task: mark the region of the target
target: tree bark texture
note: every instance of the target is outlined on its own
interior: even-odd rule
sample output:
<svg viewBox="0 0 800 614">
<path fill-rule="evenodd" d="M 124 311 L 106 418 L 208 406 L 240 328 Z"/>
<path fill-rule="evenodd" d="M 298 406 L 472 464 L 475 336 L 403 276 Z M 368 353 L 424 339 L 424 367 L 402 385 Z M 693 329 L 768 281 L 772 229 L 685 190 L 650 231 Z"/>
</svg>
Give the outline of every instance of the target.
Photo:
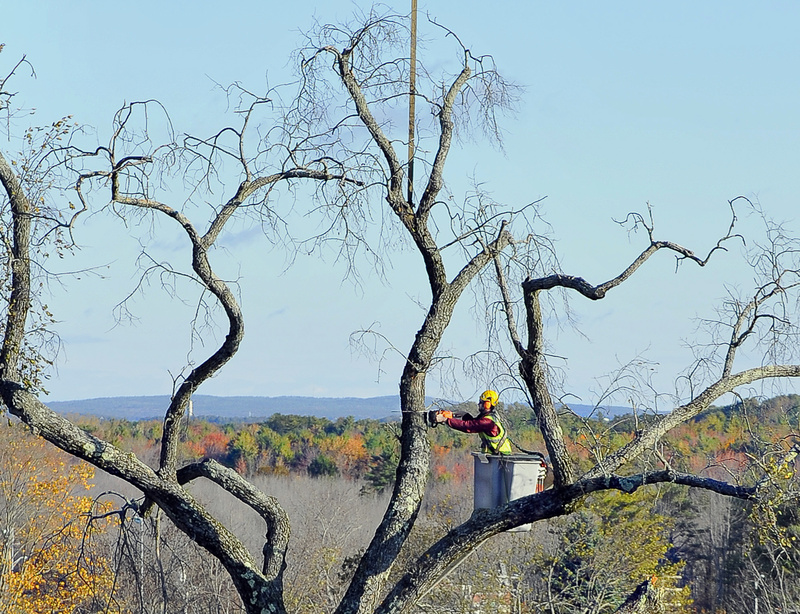
<svg viewBox="0 0 800 614">
<path fill-rule="evenodd" d="M 528 346 L 526 351 L 522 353 L 519 369 L 530 395 L 534 412 L 537 418 L 550 459 L 554 476 L 554 486 L 558 488 L 574 482 L 574 471 L 572 461 L 567 450 L 561 426 L 550 395 L 545 368 L 544 347 L 544 335 L 539 294 L 540 290 L 525 290 L 525 304 L 528 327 Z"/>
</svg>

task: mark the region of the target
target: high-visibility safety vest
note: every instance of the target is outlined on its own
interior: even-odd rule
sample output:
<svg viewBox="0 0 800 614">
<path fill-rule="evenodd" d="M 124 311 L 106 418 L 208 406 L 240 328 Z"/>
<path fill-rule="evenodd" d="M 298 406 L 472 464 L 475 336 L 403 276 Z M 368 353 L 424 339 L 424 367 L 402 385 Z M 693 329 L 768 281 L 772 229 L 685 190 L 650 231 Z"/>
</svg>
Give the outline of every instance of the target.
<svg viewBox="0 0 800 614">
<path fill-rule="evenodd" d="M 512 454 L 512 449 L 505 429 L 500 421 L 492 412 L 485 416 L 489 418 L 498 426 L 498 434 L 494 436 L 481 432 L 479 435 L 482 441 L 482 451 L 492 454 L 498 454 L 503 455 L 508 454 Z"/>
</svg>

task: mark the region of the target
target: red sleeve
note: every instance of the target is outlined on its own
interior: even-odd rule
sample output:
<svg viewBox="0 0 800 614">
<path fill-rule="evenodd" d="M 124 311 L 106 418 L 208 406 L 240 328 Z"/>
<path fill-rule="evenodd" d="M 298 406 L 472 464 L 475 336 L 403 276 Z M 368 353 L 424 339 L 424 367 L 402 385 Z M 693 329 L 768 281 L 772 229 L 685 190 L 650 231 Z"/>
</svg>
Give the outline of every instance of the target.
<svg viewBox="0 0 800 614">
<path fill-rule="evenodd" d="M 479 417 L 474 419 L 464 420 L 453 418 L 449 418 L 446 422 L 448 426 L 456 430 L 467 433 L 484 433 L 493 437 L 499 435 L 499 429 L 496 423 L 490 417 Z"/>
</svg>

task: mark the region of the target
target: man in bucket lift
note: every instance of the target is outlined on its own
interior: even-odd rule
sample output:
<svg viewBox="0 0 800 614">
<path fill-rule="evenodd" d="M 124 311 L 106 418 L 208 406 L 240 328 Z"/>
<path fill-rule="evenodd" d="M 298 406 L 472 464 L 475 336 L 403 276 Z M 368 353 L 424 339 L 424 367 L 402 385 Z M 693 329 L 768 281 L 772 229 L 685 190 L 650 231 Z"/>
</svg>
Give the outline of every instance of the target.
<svg viewBox="0 0 800 614">
<path fill-rule="evenodd" d="M 505 455 L 512 454 L 511 446 L 505 429 L 494 412 L 498 401 L 498 393 L 493 390 L 487 390 L 481 394 L 478 405 L 479 409 L 479 416 L 475 418 L 468 416 L 463 419 L 454 418 L 452 412 L 446 411 L 440 411 L 436 413 L 435 418 L 436 423 L 445 423 L 452 429 L 467 433 L 478 433 L 481 439 L 481 451 L 488 454 L 498 455 Z"/>
</svg>

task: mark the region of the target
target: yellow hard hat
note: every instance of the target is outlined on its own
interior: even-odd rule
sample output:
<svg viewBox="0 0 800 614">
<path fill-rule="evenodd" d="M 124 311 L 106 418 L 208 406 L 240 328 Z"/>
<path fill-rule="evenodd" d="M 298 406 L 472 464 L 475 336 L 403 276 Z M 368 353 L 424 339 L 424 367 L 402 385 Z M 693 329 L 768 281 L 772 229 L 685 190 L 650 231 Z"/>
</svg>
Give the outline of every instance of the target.
<svg viewBox="0 0 800 614">
<path fill-rule="evenodd" d="M 482 393 L 480 397 L 480 401 L 489 401 L 492 407 L 496 406 L 498 401 L 499 396 L 497 392 L 493 390 L 487 390 Z"/>
</svg>

